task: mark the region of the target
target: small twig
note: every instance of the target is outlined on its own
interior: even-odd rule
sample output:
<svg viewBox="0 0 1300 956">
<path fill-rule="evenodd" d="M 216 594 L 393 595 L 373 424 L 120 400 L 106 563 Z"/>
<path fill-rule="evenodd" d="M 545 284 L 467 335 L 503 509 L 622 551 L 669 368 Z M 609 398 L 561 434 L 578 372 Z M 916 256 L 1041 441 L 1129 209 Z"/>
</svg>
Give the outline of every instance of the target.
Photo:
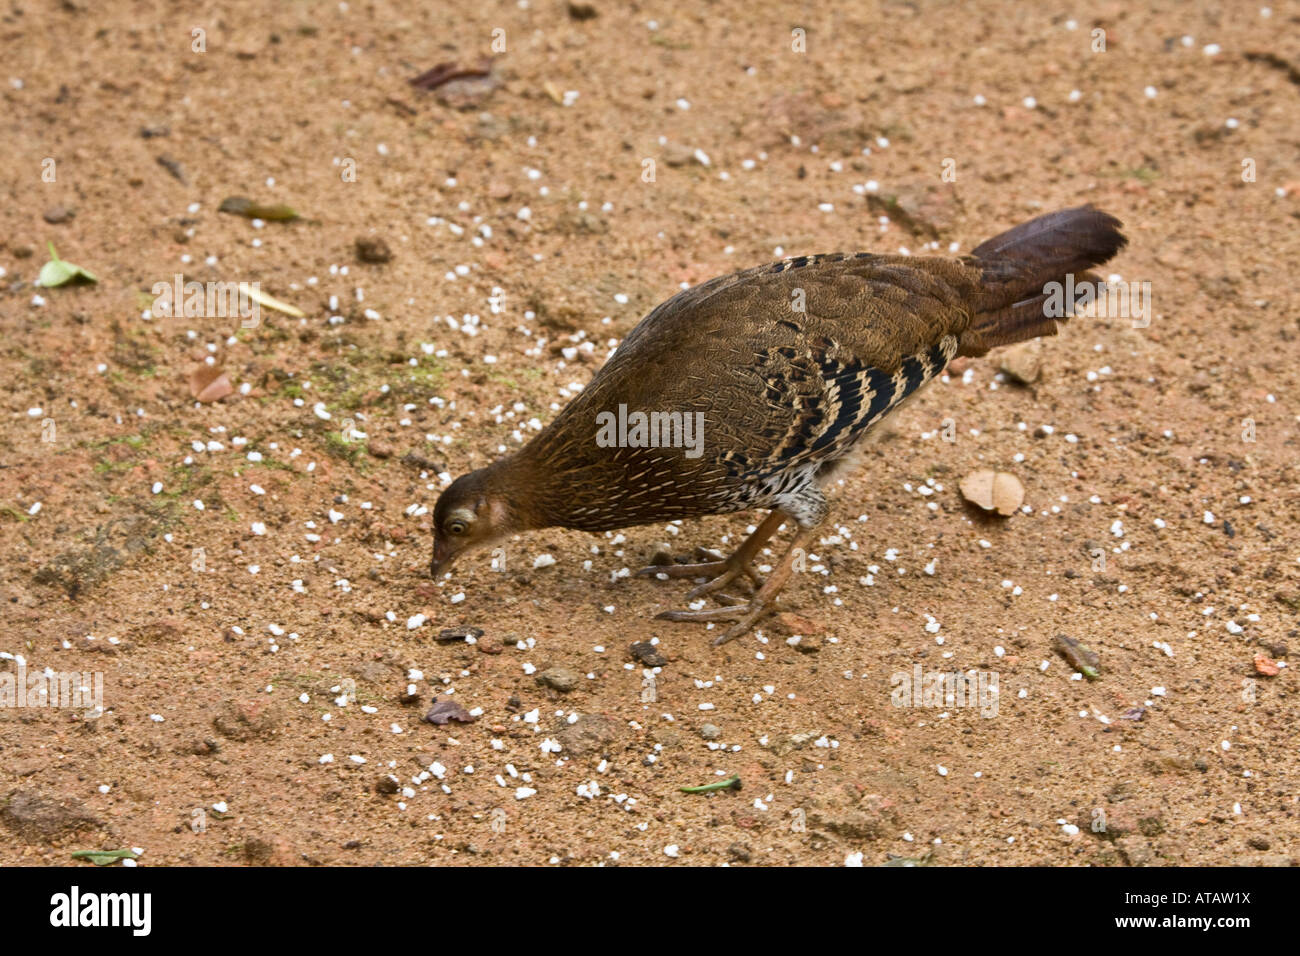
<svg viewBox="0 0 1300 956">
<path fill-rule="evenodd" d="M 491 60 L 482 60 L 479 67 L 460 67 L 454 62 L 446 62 L 438 65 L 412 79 L 408 80 L 409 84 L 419 89 L 433 90 L 455 79 L 486 76 L 490 74 Z"/>
</svg>

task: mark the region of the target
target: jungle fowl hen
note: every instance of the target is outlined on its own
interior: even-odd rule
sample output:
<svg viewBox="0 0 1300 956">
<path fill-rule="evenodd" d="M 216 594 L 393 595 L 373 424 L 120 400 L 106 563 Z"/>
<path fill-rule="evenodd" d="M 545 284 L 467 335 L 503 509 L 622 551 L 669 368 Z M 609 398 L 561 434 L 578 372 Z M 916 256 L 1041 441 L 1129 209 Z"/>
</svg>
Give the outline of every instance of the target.
<svg viewBox="0 0 1300 956">
<path fill-rule="evenodd" d="M 772 511 L 729 558 L 712 562 L 647 568 L 644 573 L 710 578 L 688 597 L 716 593 L 743 574 L 753 577 L 750 562 L 785 522 L 794 522 L 794 539 L 749 601 L 659 615 L 677 621 L 736 620 L 715 645 L 744 633 L 773 606 L 798 554 L 807 551 L 829 509 L 821 488 L 855 460 L 853 453 L 873 426 L 936 376 L 956 356 L 982 356 L 991 348 L 1056 333 L 1058 312 L 1044 308 L 1053 295 L 1045 286 L 1110 260 L 1126 243 L 1115 218 L 1087 206 L 1042 215 L 981 244 L 961 258 L 841 253 L 796 257 L 707 281 L 660 304 L 634 328 L 582 393 L 521 451 L 458 479 L 441 494 L 434 511 L 434 577 L 460 553 L 517 532 L 556 526 L 593 532 L 759 508 Z"/>
</svg>

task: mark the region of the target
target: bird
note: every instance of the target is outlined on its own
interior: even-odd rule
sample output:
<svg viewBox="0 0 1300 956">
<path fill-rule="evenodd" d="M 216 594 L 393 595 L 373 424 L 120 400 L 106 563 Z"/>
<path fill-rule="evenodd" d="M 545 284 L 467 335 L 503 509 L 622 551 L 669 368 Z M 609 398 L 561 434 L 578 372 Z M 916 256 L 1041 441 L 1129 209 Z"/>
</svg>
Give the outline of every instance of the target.
<svg viewBox="0 0 1300 956">
<path fill-rule="evenodd" d="M 679 292 L 646 314 L 579 394 L 522 449 L 454 480 L 434 505 L 431 575 L 437 579 L 460 554 L 521 532 L 557 526 L 595 533 L 757 509 L 770 512 L 730 556 L 707 561 L 647 567 L 640 574 L 706 580 L 688 594 L 688 602 L 709 594 L 726 603 L 658 614 L 669 621 L 734 621 L 713 643 L 718 646 L 747 632 L 767 614 L 831 510 L 823 489 L 857 464 L 869 433 L 940 374 L 956 356 L 981 357 L 991 349 L 1057 333 L 1058 323 L 1073 315 L 1072 300 L 1060 309 L 1060 288 L 1079 290 L 1098 280 L 1089 270 L 1108 261 L 1127 244 L 1120 221 L 1088 204 L 1041 215 L 982 242 L 960 258 L 859 252 L 797 256 L 718 277 Z M 793 526 L 791 540 L 766 578 L 760 581 L 751 563 L 785 524 Z M 753 583 L 749 601 L 727 597 L 722 590 L 743 576 Z"/>
</svg>

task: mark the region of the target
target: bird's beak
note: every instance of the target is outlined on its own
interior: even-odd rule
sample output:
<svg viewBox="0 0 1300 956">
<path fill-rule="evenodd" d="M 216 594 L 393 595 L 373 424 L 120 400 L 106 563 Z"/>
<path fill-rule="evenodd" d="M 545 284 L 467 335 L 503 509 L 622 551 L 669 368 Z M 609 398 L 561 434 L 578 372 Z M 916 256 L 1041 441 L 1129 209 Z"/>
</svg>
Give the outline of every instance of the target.
<svg viewBox="0 0 1300 956">
<path fill-rule="evenodd" d="M 449 570 L 455 559 L 457 553 L 445 540 L 435 539 L 434 549 L 430 567 L 430 576 L 436 579 L 442 572 Z"/>
</svg>

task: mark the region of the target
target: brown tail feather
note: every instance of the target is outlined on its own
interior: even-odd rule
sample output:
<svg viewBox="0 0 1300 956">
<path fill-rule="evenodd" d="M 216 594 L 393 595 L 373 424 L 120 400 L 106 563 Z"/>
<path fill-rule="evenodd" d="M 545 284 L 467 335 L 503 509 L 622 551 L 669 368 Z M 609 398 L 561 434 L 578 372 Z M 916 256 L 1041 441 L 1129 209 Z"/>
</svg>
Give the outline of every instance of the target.
<svg viewBox="0 0 1300 956">
<path fill-rule="evenodd" d="M 1064 283 L 1067 274 L 1076 273 L 1076 284 L 1097 279 L 1093 276 L 1077 274 L 1107 261 L 1128 243 L 1116 218 L 1087 205 L 1039 216 L 980 244 L 972 251 L 973 262 L 982 268 L 983 287 L 971 327 L 961 337 L 959 355 L 982 355 L 992 347 L 1015 343 L 1040 336 L 1055 334 L 1058 319 L 1045 314 L 1044 303 L 1050 298 L 1044 287 L 1051 282 Z"/>
</svg>

